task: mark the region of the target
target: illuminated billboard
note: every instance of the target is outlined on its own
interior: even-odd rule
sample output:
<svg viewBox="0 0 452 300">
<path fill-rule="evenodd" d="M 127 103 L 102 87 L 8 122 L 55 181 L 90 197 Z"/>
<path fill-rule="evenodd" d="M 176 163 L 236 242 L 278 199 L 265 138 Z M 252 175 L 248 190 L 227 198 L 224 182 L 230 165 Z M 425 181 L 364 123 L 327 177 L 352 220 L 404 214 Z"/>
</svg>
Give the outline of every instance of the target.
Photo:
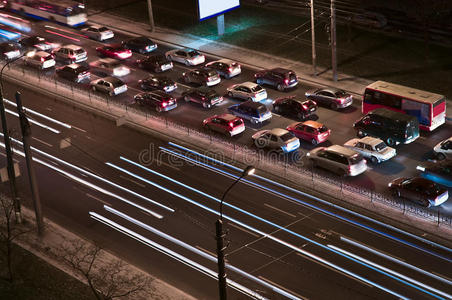
<svg viewBox="0 0 452 300">
<path fill-rule="evenodd" d="M 240 0 L 198 0 L 198 7 L 199 19 L 202 20 L 217 16 L 240 6 Z"/>
</svg>

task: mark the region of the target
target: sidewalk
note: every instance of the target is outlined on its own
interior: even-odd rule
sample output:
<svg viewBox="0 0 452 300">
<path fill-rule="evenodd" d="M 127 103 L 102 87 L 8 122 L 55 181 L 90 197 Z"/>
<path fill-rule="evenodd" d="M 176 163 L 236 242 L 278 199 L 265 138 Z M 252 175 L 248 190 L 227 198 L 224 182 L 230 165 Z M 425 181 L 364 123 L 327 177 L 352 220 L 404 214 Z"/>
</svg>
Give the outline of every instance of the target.
<svg viewBox="0 0 452 300">
<path fill-rule="evenodd" d="M 256 69 L 272 68 L 277 66 L 291 69 L 295 71 L 301 80 L 315 86 L 334 86 L 345 90 L 353 94 L 359 102 L 366 86 L 375 80 L 361 78 L 342 73 L 338 73 L 338 82 L 332 81 L 332 71 L 321 67 L 317 67 L 317 76 L 314 75 L 312 65 L 265 53 L 229 44 L 209 38 L 205 38 L 191 34 L 181 32 L 167 28 L 156 27 L 155 32 L 150 32 L 149 25 L 139 22 L 135 22 L 123 17 L 104 12 L 93 15 L 89 17 L 90 22 L 104 25 L 116 30 L 122 31 L 132 35 L 144 35 L 150 37 L 159 43 L 179 47 L 189 47 L 197 49 L 205 53 L 215 57 L 224 57 L 232 59 L 246 66 Z M 452 108 L 447 111 L 447 117 L 448 121 L 452 121 Z M 448 99 L 449 106 L 452 105 L 452 101 Z"/>
</svg>

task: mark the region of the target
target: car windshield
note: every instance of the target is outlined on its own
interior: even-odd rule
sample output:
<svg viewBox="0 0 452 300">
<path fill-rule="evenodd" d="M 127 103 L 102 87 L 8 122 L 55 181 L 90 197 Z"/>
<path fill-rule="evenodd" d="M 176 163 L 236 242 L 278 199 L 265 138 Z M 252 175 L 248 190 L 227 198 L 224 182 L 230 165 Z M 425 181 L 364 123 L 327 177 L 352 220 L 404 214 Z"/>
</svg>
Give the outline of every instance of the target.
<svg viewBox="0 0 452 300">
<path fill-rule="evenodd" d="M 350 164 L 355 164 L 359 163 L 363 159 L 361 154 L 357 153 L 357 154 L 352 155 L 349 159 Z"/>
<path fill-rule="evenodd" d="M 375 146 L 375 150 L 378 152 L 380 152 L 387 148 L 387 145 L 383 142 L 380 143 Z"/>
<path fill-rule="evenodd" d="M 259 92 L 263 90 L 263 88 L 261 86 L 257 85 L 255 87 L 251 88 L 252 92 Z"/>
<path fill-rule="evenodd" d="M 335 92 L 335 96 L 339 98 L 340 97 L 344 97 L 346 96 L 346 92 L 341 90 L 339 90 Z"/>
<path fill-rule="evenodd" d="M 286 133 L 280 136 L 281 140 L 285 142 L 293 138 L 294 136 L 289 132 Z"/>
<path fill-rule="evenodd" d="M 193 50 L 193 51 L 188 52 L 188 54 L 190 57 L 194 57 L 200 55 L 200 53 L 196 51 Z"/>
</svg>

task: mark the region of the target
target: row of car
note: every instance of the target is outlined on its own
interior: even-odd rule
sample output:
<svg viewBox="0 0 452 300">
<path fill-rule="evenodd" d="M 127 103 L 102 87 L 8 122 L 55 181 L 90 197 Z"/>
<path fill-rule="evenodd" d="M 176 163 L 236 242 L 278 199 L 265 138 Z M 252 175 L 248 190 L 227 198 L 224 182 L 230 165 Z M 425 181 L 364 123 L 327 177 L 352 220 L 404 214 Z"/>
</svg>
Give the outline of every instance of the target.
<svg viewBox="0 0 452 300">
<path fill-rule="evenodd" d="M 396 150 L 386 145 L 394 146 L 399 143 L 408 143 L 415 139 L 419 134 L 407 119 L 404 126 L 393 126 L 385 121 L 385 109 L 379 115 L 378 110 L 368 114 L 354 124 L 359 138 L 350 140 L 342 146 L 319 147 L 309 152 L 308 158 L 314 166 L 322 167 L 339 174 L 353 176 L 363 173 L 367 168 L 366 159 L 375 164 L 388 160 L 396 155 Z M 127 90 L 127 86 L 118 77 L 124 76 L 130 73 L 130 69 L 118 61 L 132 57 L 132 52 L 150 53 L 158 46 L 146 37 L 135 38 L 117 45 L 104 45 L 95 49 L 102 58 L 89 64 L 89 68 L 79 63 L 87 59 L 86 51 L 75 45 L 60 46 L 37 37 L 36 50 L 25 58 L 27 63 L 34 61 L 43 68 L 54 67 L 53 58 L 70 64 L 57 69 L 57 75 L 78 82 L 88 78 L 91 70 L 106 77 L 91 82 L 92 89 L 105 92 L 113 96 Z M 344 108 L 351 105 L 353 101 L 352 96 L 339 89 L 323 88 L 305 92 L 306 100 L 295 96 L 282 97 L 273 101 L 273 110 L 279 114 L 291 117 L 301 121 L 291 124 L 284 129 L 280 128 L 258 131 L 252 137 L 255 147 L 279 149 L 285 153 L 297 150 L 300 146 L 300 139 L 316 145 L 327 140 L 331 133 L 330 129 L 318 122 L 305 120 L 317 111 L 317 104 L 324 105 L 332 109 Z M 257 125 L 271 119 L 272 113 L 261 101 L 267 99 L 267 92 L 262 85 L 269 85 L 280 91 L 286 91 L 298 85 L 298 78 L 293 71 L 281 68 L 259 71 L 254 75 L 254 82 L 249 81 L 233 85 L 226 90 L 229 97 L 247 101 L 230 106 L 227 113 L 210 117 L 203 121 L 202 125 L 207 129 L 232 136 L 245 131 L 245 120 Z M 221 81 L 221 77 L 228 79 L 241 74 L 241 65 L 232 61 L 223 59 L 207 63 L 203 67 L 192 69 L 182 74 L 183 80 L 187 83 L 196 84 L 204 87 L 191 89 L 182 93 L 182 99 L 188 102 L 198 102 L 207 109 L 222 102 L 224 98 L 210 88 Z M 167 111 L 177 107 L 177 98 L 169 94 L 177 88 L 177 83 L 165 76 L 152 74 L 147 78 L 139 81 L 139 86 L 147 91 L 134 96 L 136 103 L 152 107 L 158 112 Z M 190 66 L 195 66 L 205 63 L 205 56 L 193 49 L 175 49 L 167 52 L 163 55 L 149 55 L 136 61 L 137 67 L 157 73 L 167 71 L 173 68 L 173 62 L 178 62 Z M 408 179 L 391 182 L 391 189 L 396 190 L 395 194 L 401 196 L 404 184 Z M 378 134 L 378 130 L 396 127 L 393 132 L 400 133 L 400 136 Z M 437 205 L 443 202 L 444 196 L 428 200 L 428 205 Z M 38 50 L 52 51 L 52 53 L 43 52 Z M 99 37 L 102 41 L 107 38 Z"/>
</svg>

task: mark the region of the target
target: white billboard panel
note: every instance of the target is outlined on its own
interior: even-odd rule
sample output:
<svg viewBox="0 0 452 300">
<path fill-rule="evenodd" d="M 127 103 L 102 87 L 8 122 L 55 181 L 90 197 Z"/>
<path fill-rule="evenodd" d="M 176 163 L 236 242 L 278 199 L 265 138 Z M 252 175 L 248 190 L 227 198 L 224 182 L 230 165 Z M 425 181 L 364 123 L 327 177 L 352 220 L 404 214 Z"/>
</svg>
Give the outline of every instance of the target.
<svg viewBox="0 0 452 300">
<path fill-rule="evenodd" d="M 216 16 L 225 13 L 225 12 L 240 6 L 240 0 L 198 0 L 198 4 L 199 18 L 201 20 Z"/>
</svg>

